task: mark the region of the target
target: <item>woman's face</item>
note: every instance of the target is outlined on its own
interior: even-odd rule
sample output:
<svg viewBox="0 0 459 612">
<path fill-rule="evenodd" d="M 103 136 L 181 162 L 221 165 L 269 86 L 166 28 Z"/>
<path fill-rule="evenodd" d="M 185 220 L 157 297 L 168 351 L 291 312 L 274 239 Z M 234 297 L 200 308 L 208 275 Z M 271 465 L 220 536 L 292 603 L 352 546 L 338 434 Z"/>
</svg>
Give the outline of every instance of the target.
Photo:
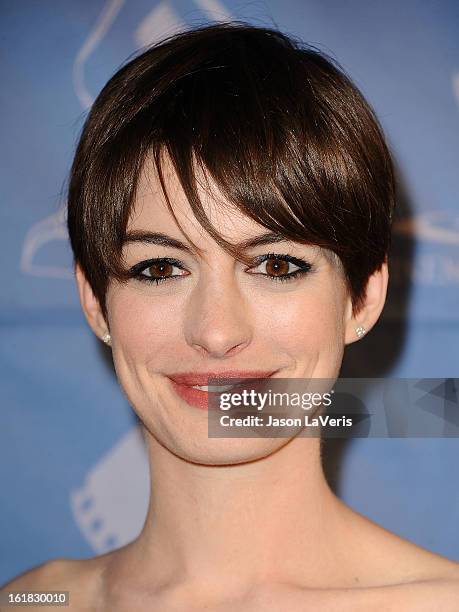
<svg viewBox="0 0 459 612">
<path fill-rule="evenodd" d="M 344 348 L 346 322 L 351 314 L 351 303 L 340 267 L 316 247 L 284 241 L 255 246 L 247 250 L 248 255 L 259 258 L 252 268 L 237 261 L 214 241 L 197 222 L 169 164 L 164 167 L 168 192 L 180 225 L 200 251 L 197 255 L 176 224 L 167 207 L 151 165 L 147 163 L 140 180 L 135 206 L 127 228 L 128 232 L 160 233 L 181 242 L 191 250 L 140 241 L 127 241 L 122 251 L 128 269 L 134 267 L 144 278 L 133 278 L 124 285 L 112 281 L 107 294 L 108 321 L 112 339 L 113 359 L 118 378 L 132 406 L 147 429 L 159 442 L 177 455 L 191 461 L 206 464 L 238 463 L 262 457 L 283 446 L 288 440 L 284 438 L 208 438 L 207 412 L 190 405 L 176 393 L 169 376 L 186 372 L 263 371 L 274 372 L 273 378 L 335 378 L 339 372 Z M 268 233 L 266 229 L 232 208 L 218 206 L 216 199 L 200 188 L 200 197 L 210 221 L 222 236 L 235 244 Z M 275 278 L 300 271 L 286 280 Z M 157 284 L 152 278 L 167 277 Z M 265 259 L 269 253 L 282 257 Z M 167 261 L 151 262 L 165 257 Z"/>
</svg>

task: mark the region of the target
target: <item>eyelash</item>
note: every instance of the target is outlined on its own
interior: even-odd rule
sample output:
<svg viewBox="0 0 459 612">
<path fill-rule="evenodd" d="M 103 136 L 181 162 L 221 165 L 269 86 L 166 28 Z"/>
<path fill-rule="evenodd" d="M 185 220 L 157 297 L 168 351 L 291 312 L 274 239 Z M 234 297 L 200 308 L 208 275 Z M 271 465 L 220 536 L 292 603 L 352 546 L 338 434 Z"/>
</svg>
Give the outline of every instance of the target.
<svg viewBox="0 0 459 612">
<path fill-rule="evenodd" d="M 257 273 L 268 278 L 273 281 L 287 282 L 293 280 L 298 277 L 308 274 L 312 270 L 312 265 L 308 262 L 302 259 L 283 254 L 269 253 L 254 258 L 254 268 L 267 261 L 274 259 L 284 261 L 296 265 L 299 269 L 281 276 L 275 276 L 262 273 Z M 178 260 L 166 257 L 148 260 L 138 263 L 130 269 L 131 276 L 143 282 L 159 284 L 169 280 L 176 280 L 186 275 L 179 275 L 156 277 L 156 278 L 147 276 L 141 273 L 152 265 L 159 264 L 169 264 L 183 269 L 183 264 Z"/>
</svg>

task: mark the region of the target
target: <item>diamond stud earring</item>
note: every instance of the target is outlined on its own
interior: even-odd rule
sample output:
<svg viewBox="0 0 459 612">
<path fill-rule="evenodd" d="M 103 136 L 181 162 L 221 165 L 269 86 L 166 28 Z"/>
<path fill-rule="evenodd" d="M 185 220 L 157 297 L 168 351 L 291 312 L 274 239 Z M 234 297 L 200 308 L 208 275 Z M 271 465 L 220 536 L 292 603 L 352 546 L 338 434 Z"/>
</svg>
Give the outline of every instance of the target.
<svg viewBox="0 0 459 612">
<path fill-rule="evenodd" d="M 110 345 L 111 345 L 111 336 L 109 332 L 107 332 L 103 335 L 102 339 L 105 344 Z"/>
<path fill-rule="evenodd" d="M 366 330 L 363 326 L 359 326 L 355 328 L 355 331 L 359 339 L 363 337 L 366 334 Z"/>
</svg>

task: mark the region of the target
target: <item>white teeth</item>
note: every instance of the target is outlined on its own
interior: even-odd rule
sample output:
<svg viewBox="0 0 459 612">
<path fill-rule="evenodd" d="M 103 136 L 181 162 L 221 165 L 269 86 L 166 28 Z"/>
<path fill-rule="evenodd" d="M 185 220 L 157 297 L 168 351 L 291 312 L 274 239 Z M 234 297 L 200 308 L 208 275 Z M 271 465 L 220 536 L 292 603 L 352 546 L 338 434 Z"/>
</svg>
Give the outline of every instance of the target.
<svg viewBox="0 0 459 612">
<path fill-rule="evenodd" d="M 229 391 L 233 389 L 234 385 L 211 386 L 205 386 L 193 385 L 192 388 L 208 392 L 224 392 Z"/>
</svg>

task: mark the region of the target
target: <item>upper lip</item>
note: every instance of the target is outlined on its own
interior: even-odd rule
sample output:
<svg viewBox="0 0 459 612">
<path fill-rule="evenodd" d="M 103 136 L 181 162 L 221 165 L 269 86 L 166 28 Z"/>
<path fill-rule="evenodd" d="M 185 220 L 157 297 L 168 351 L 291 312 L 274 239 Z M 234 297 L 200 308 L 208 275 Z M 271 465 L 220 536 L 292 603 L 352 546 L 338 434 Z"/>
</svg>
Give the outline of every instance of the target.
<svg viewBox="0 0 459 612">
<path fill-rule="evenodd" d="M 218 379 L 216 380 L 231 378 L 243 379 L 248 378 L 267 378 L 276 372 L 276 370 L 264 371 L 257 371 L 229 370 L 216 372 L 214 371 L 202 372 L 198 373 L 194 372 L 189 372 L 170 374 L 167 376 L 176 383 L 191 386 L 206 386 L 210 383 L 208 379 Z"/>
</svg>

